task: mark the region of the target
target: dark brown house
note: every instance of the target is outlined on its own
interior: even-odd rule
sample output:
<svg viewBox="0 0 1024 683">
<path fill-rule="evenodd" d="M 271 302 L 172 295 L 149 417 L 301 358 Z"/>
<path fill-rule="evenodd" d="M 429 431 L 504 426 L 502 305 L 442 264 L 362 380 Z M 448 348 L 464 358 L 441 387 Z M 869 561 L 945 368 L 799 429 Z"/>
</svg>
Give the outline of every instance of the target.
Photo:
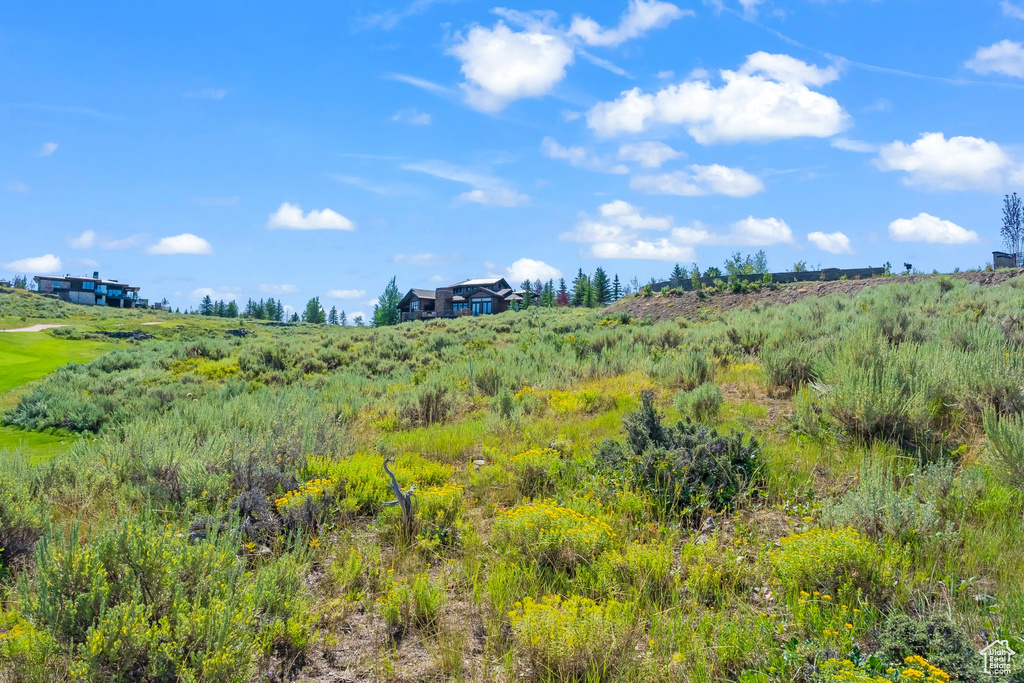
<svg viewBox="0 0 1024 683">
<path fill-rule="evenodd" d="M 412 289 L 404 296 L 399 305 L 402 321 L 436 318 L 449 318 L 467 315 L 483 315 L 499 313 L 510 309 L 518 310 L 522 298 L 521 294 L 513 290 L 504 278 L 483 278 L 463 281 L 447 287 L 430 290 Z"/>
<path fill-rule="evenodd" d="M 37 292 L 55 294 L 62 300 L 72 303 L 87 305 L 104 305 L 109 307 L 128 308 L 144 307 L 148 301 L 138 298 L 139 287 L 132 286 L 120 283 L 116 280 L 101 280 L 97 271 L 90 277 L 65 276 L 61 277 L 37 276 L 33 278 L 37 286 Z"/>
</svg>

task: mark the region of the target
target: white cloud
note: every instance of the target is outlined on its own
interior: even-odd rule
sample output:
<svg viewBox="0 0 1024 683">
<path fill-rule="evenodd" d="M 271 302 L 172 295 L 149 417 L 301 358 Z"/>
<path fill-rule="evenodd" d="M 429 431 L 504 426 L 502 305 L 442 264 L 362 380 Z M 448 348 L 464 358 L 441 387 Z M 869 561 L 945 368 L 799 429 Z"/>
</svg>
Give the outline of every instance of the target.
<svg viewBox="0 0 1024 683">
<path fill-rule="evenodd" d="M 965 63 L 966 67 L 980 74 L 998 73 L 1013 77 L 1024 78 L 1024 47 L 1018 42 L 1014 42 L 1006 39 L 987 47 L 979 48 L 973 57 Z"/>
<path fill-rule="evenodd" d="M 522 282 L 526 280 L 540 280 L 544 281 L 560 277 L 562 274 L 560 270 L 542 261 L 526 258 L 520 258 L 511 264 L 506 271 L 506 276 L 513 287 L 516 287 Z"/>
<path fill-rule="evenodd" d="M 685 156 L 682 152 L 676 150 L 664 143 L 656 141 L 646 141 L 642 142 L 625 144 L 619 147 L 619 158 L 628 161 L 633 161 L 639 163 L 646 168 L 657 168 L 668 161 Z"/>
<path fill-rule="evenodd" d="M 614 174 L 629 174 L 629 169 L 621 164 L 614 164 L 582 146 L 563 147 L 552 137 L 548 136 L 542 140 L 541 147 L 544 154 L 552 159 L 568 161 L 570 165 L 598 172 Z"/>
<path fill-rule="evenodd" d="M 273 284 L 260 284 L 258 288 L 260 292 L 272 295 L 287 295 L 299 293 L 299 290 L 297 286 L 290 284 L 283 284 L 279 285 Z"/>
<path fill-rule="evenodd" d="M 767 0 L 739 0 L 740 4 L 743 8 L 745 17 L 751 18 L 756 17 L 758 13 L 757 7 L 765 2 Z"/>
<path fill-rule="evenodd" d="M 1005 173 L 1013 171 L 1013 159 L 996 143 L 974 137 L 953 137 L 948 139 L 941 133 L 924 133 L 910 146 L 899 140 L 882 147 L 874 164 L 883 171 L 904 171 L 908 175 L 903 179 L 906 185 L 948 190 L 985 189 L 998 189 L 1003 185 Z"/>
<path fill-rule="evenodd" d="M 62 270 L 63 266 L 61 259 L 54 255 L 49 253 L 45 255 L 36 257 L 29 257 L 17 260 L 11 262 L 3 263 L 3 267 L 7 270 L 12 272 L 25 274 L 32 273 L 45 274 L 56 273 Z"/>
<path fill-rule="evenodd" d="M 118 250 L 131 248 L 140 244 L 143 239 L 143 235 L 136 235 L 116 240 L 112 239 L 107 239 L 102 242 L 100 246 L 106 250 Z"/>
<path fill-rule="evenodd" d="M 446 52 L 462 62 L 461 70 L 466 80 L 461 86 L 469 105 L 481 111 L 493 112 L 500 111 L 517 99 L 543 96 L 565 77 L 566 68 L 574 62 L 574 50 L 565 39 L 557 35 L 535 31 L 514 32 L 500 21 L 491 29 L 480 26 L 473 27 Z"/>
<path fill-rule="evenodd" d="M 42 144 L 39 153 L 38 151 L 38 156 L 43 157 L 47 157 L 51 155 L 56 152 L 58 148 L 58 144 L 54 142 L 46 142 Z"/>
<path fill-rule="evenodd" d="M 415 108 L 404 109 L 399 111 L 389 119 L 393 122 L 400 122 L 407 123 L 411 125 L 417 125 L 424 126 L 432 124 L 432 116 L 428 113 L 420 112 Z"/>
<path fill-rule="evenodd" d="M 571 122 L 579 119 L 582 117 L 582 113 L 570 110 L 562 110 L 561 114 L 564 121 Z"/>
<path fill-rule="evenodd" d="M 586 255 L 601 258 L 629 258 L 659 260 L 695 260 L 695 246 L 763 246 L 793 242 L 792 231 L 784 221 L 774 218 L 756 218 L 752 216 L 732 224 L 727 232 L 715 232 L 698 223 L 691 227 L 676 227 L 671 216 L 661 217 L 645 215 L 640 208 L 621 200 L 599 206 L 600 218 L 596 219 L 583 215 L 571 231 L 560 234 L 560 240 L 590 245 Z M 649 237 L 643 232 L 648 230 L 669 231 L 666 237 Z"/>
<path fill-rule="evenodd" d="M 191 233 L 184 233 L 176 236 L 164 237 L 156 244 L 149 247 L 146 253 L 162 255 L 188 254 L 193 255 L 209 255 L 213 253 L 212 246 L 206 240 Z"/>
<path fill-rule="evenodd" d="M 773 55 L 760 52 L 751 55 L 738 71 L 721 70 L 720 74 L 724 84 L 716 89 L 708 80 L 688 80 L 678 85 L 669 86 L 652 95 L 637 88 L 623 92 L 615 101 L 598 103 L 587 114 L 588 126 L 598 134 L 605 137 L 642 132 L 657 124 L 682 125 L 699 144 L 744 141 L 765 141 L 798 137 L 829 137 L 843 131 L 851 119 L 835 99 L 812 90 L 807 86 L 819 86 L 839 77 L 835 67 L 820 68 L 785 55 Z"/>
<path fill-rule="evenodd" d="M 347 314 L 348 324 L 352 326 L 356 325 L 356 319 L 361 318 L 364 325 L 369 325 L 372 319 L 367 316 L 363 311 L 355 311 L 350 314 Z"/>
<path fill-rule="evenodd" d="M 878 145 L 863 141 L 845 138 L 840 137 L 832 141 L 831 146 L 840 150 L 858 153 L 876 153 L 880 150 Z"/>
<path fill-rule="evenodd" d="M 447 87 L 431 81 L 410 75 L 398 73 L 390 73 L 383 76 L 384 78 L 407 84 L 434 94 L 442 95 L 452 93 L 451 89 Z"/>
<path fill-rule="evenodd" d="M 808 234 L 808 240 L 818 248 L 824 251 L 835 254 L 852 254 L 853 252 L 848 236 L 842 232 L 826 233 L 818 231 Z"/>
<path fill-rule="evenodd" d="M 688 166 L 686 171 L 680 171 L 658 175 L 636 176 L 631 180 L 630 187 L 651 194 L 663 194 L 685 196 L 700 196 L 712 194 L 720 194 L 735 197 L 747 197 L 766 190 L 760 178 L 741 169 L 714 164 L 709 166 L 693 165 Z"/>
<path fill-rule="evenodd" d="M 311 210 L 304 215 L 299 206 L 284 202 L 276 212 L 269 217 L 268 228 L 272 228 L 304 230 L 343 230 L 348 231 L 356 229 L 354 223 L 340 214 L 328 208 L 321 210 Z"/>
<path fill-rule="evenodd" d="M 937 244 L 961 244 L 977 242 L 979 238 L 978 234 L 951 222 L 926 213 L 921 213 L 912 219 L 899 219 L 892 222 L 889 226 L 889 235 L 892 240 L 902 242 L 921 242 Z"/>
<path fill-rule="evenodd" d="M 205 88 L 197 91 L 190 91 L 185 93 L 185 97 L 196 99 L 210 99 L 219 100 L 224 98 L 227 92 L 225 89 L 215 88 Z"/>
<path fill-rule="evenodd" d="M 66 238 L 66 242 L 71 249 L 85 249 L 93 247 L 96 242 L 97 234 L 92 230 L 85 230 L 77 237 L 70 237 Z"/>
<path fill-rule="evenodd" d="M 360 299 L 366 296 L 366 291 L 362 289 L 334 289 L 327 292 L 326 296 L 330 298 L 347 300 L 352 299 Z"/>
<path fill-rule="evenodd" d="M 675 241 L 687 244 L 721 246 L 766 246 L 783 243 L 793 243 L 792 231 L 785 221 L 774 218 L 756 218 L 751 216 L 732 224 L 728 232 L 724 233 L 711 232 L 699 223 L 692 227 L 681 227 L 673 230 L 672 235 Z"/>
<path fill-rule="evenodd" d="M 660 71 L 656 74 L 656 78 L 661 79 L 670 79 L 675 76 L 675 72 L 671 70 L 664 70 Z"/>
<path fill-rule="evenodd" d="M 235 301 L 239 295 L 241 290 L 237 287 L 220 287 L 214 288 L 206 287 L 203 287 L 192 290 L 190 294 L 190 298 L 195 301 L 201 301 L 204 297 L 209 296 L 212 300 L 217 301 L 221 300 L 228 301 Z"/>
<path fill-rule="evenodd" d="M 1017 5 L 1007 0 L 1002 0 L 1001 6 L 1004 16 L 1017 19 L 1024 19 L 1024 6 Z"/>
<path fill-rule="evenodd" d="M 412 265 L 446 265 L 454 262 L 458 260 L 457 255 L 450 255 L 431 253 L 405 254 L 394 254 L 392 261 L 396 263 Z"/>
<path fill-rule="evenodd" d="M 17 180 L 13 180 L 4 182 L 3 187 L 6 191 L 24 194 L 30 192 L 30 187 L 24 182 Z"/>
<path fill-rule="evenodd" d="M 675 20 L 687 16 L 696 16 L 692 10 L 683 10 L 673 4 L 656 0 L 630 0 L 629 6 L 621 18 L 618 27 L 611 29 L 602 28 L 595 20 L 575 15 L 568 34 L 578 37 L 589 46 L 602 47 L 615 47 L 628 40 L 639 37 L 652 29 L 663 28 Z"/>
<path fill-rule="evenodd" d="M 404 169 L 428 174 L 443 179 L 470 185 L 474 188 L 457 196 L 457 200 L 461 201 L 501 207 L 515 207 L 527 204 L 530 200 L 529 196 L 517 192 L 501 180 L 488 175 L 441 161 L 427 161 L 403 165 Z"/>
</svg>

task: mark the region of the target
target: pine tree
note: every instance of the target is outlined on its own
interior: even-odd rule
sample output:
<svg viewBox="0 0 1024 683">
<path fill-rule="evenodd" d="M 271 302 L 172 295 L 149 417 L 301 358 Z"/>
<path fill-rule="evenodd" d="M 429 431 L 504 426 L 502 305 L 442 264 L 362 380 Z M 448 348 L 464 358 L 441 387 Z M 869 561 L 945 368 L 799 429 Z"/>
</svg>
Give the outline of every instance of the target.
<svg viewBox="0 0 1024 683">
<path fill-rule="evenodd" d="M 254 317 L 258 320 L 262 320 L 267 319 L 267 309 L 265 303 L 262 298 L 259 302 L 254 305 L 253 312 Z"/>
<path fill-rule="evenodd" d="M 590 281 L 587 275 L 580 268 L 576 277 L 573 282 L 573 291 L 571 297 L 571 302 L 572 306 L 579 307 L 585 306 L 587 294 L 591 287 Z"/>
<path fill-rule="evenodd" d="M 309 300 L 302 315 L 303 322 L 317 324 L 321 324 L 325 322 L 325 317 L 323 309 L 317 296 Z"/>
<path fill-rule="evenodd" d="M 225 313 L 227 318 L 237 318 L 239 315 L 239 310 L 236 302 L 232 300 L 227 304 Z"/>
<path fill-rule="evenodd" d="M 279 322 L 283 322 L 285 317 L 285 308 L 283 304 L 279 298 L 275 303 L 276 312 L 276 316 L 272 319 Z"/>
<path fill-rule="evenodd" d="M 211 296 L 207 294 L 203 298 L 200 305 L 199 312 L 202 315 L 207 316 L 211 316 L 214 311 L 214 304 Z"/>
<path fill-rule="evenodd" d="M 622 289 L 618 274 L 615 274 L 612 284 L 612 301 L 616 301 L 621 298 L 622 294 Z"/>
<path fill-rule="evenodd" d="M 544 307 L 555 307 L 555 299 L 554 284 L 553 279 L 544 284 L 541 298 L 540 305 Z"/>
<path fill-rule="evenodd" d="M 592 282 L 592 288 L 594 291 L 594 297 L 598 305 L 607 305 L 611 297 L 609 281 L 603 268 L 599 267 L 595 270 Z"/>
<path fill-rule="evenodd" d="M 587 288 L 583 305 L 587 308 L 596 308 L 599 304 L 597 297 L 597 293 L 595 288 L 591 286 Z"/>
<path fill-rule="evenodd" d="M 300 322 L 300 318 L 298 312 L 293 312 L 289 318 L 289 322 L 293 323 L 297 323 Z"/>
<path fill-rule="evenodd" d="M 250 297 L 247 301 L 246 306 L 244 310 L 244 316 L 248 318 L 255 318 L 255 303 Z"/>
<path fill-rule="evenodd" d="M 343 309 L 340 313 L 338 320 L 338 324 L 341 326 L 347 326 L 347 317 L 346 313 Z"/>
<path fill-rule="evenodd" d="M 560 278 L 558 291 L 556 295 L 556 305 L 560 307 L 567 307 L 570 303 L 570 299 L 566 283 L 564 278 Z"/>
<path fill-rule="evenodd" d="M 358 315 L 354 317 L 354 322 L 355 326 L 360 327 L 364 326 L 364 323 L 362 315 Z"/>
<path fill-rule="evenodd" d="M 338 325 L 338 312 L 335 306 L 332 306 L 327 318 L 327 323 L 331 325 Z"/>
<path fill-rule="evenodd" d="M 533 304 L 533 287 L 531 281 L 528 279 L 521 283 L 520 288 L 522 292 L 522 302 L 521 306 L 524 310 L 530 308 Z"/>
<path fill-rule="evenodd" d="M 396 284 L 396 277 L 393 277 L 378 300 L 374 308 L 373 319 L 373 324 L 375 327 L 396 325 L 400 322 L 400 312 L 398 306 L 402 298 Z"/>
</svg>

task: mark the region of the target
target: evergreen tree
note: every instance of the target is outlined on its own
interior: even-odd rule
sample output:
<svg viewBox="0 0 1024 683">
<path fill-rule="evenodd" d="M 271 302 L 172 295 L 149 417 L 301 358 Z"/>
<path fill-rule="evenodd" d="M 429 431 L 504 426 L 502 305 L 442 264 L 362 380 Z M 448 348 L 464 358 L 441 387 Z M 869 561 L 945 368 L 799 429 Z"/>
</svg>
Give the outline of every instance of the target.
<svg viewBox="0 0 1024 683">
<path fill-rule="evenodd" d="M 584 299 L 583 306 L 587 308 L 596 308 L 599 304 L 597 297 L 597 290 L 592 286 L 587 288 Z"/>
<path fill-rule="evenodd" d="M 325 317 L 323 309 L 317 296 L 309 300 L 303 313 L 302 318 L 303 322 L 317 324 L 321 324 L 325 322 Z"/>
<path fill-rule="evenodd" d="M 338 312 L 335 306 L 332 306 L 327 318 L 327 323 L 331 325 L 337 325 L 339 321 L 338 316 Z"/>
<path fill-rule="evenodd" d="M 232 300 L 227 304 L 225 312 L 227 318 L 237 318 L 239 315 L 239 310 L 236 302 Z"/>
<path fill-rule="evenodd" d="M 616 272 L 612 284 L 612 301 L 616 301 L 621 298 L 622 294 L 622 289 L 619 277 Z"/>
<path fill-rule="evenodd" d="M 544 286 L 542 292 L 540 303 L 541 306 L 550 308 L 555 306 L 555 299 L 554 284 L 553 280 L 549 280 Z"/>
<path fill-rule="evenodd" d="M 674 288 L 681 286 L 682 280 L 686 279 L 687 274 L 685 269 L 681 267 L 679 263 L 676 263 L 670 275 L 670 286 Z"/>
<path fill-rule="evenodd" d="M 200 305 L 199 312 L 201 315 L 208 316 L 212 315 L 214 311 L 214 304 L 211 296 L 208 294 L 203 297 Z"/>
<path fill-rule="evenodd" d="M 280 322 L 284 321 L 285 315 L 285 308 L 283 304 L 279 298 L 275 303 L 276 313 L 276 317 L 272 319 Z"/>
<path fill-rule="evenodd" d="M 374 308 L 373 319 L 373 324 L 375 327 L 396 325 L 400 322 L 400 312 L 398 306 L 402 298 L 396 284 L 396 277 L 393 277 L 378 300 Z"/>
<path fill-rule="evenodd" d="M 255 304 L 253 300 L 249 298 L 246 304 L 244 311 L 244 316 L 248 318 L 255 318 Z"/>
<path fill-rule="evenodd" d="M 364 323 L 362 315 L 358 315 L 354 317 L 354 322 L 355 326 L 360 327 L 364 326 Z"/>
<path fill-rule="evenodd" d="M 559 283 L 559 288 L 556 295 L 556 305 L 560 307 L 567 307 L 570 303 L 570 297 L 568 292 L 566 283 L 564 278 L 560 278 Z"/>
<path fill-rule="evenodd" d="M 588 276 L 580 268 L 576 277 L 573 282 L 573 289 L 571 297 L 571 304 L 575 307 L 581 307 L 585 305 L 588 292 L 590 288 L 590 282 Z"/>
<path fill-rule="evenodd" d="M 253 309 L 253 317 L 258 320 L 262 320 L 266 319 L 266 308 L 265 303 L 262 298 L 260 301 L 254 304 Z"/>
<path fill-rule="evenodd" d="M 341 326 L 347 326 L 347 317 L 346 313 L 343 309 L 340 313 L 339 318 L 339 323 L 337 323 Z"/>
<path fill-rule="evenodd" d="M 217 300 L 214 305 L 214 312 L 213 314 L 217 317 L 226 317 L 226 305 L 224 300 Z"/>
<path fill-rule="evenodd" d="M 20 276 L 15 276 L 12 284 L 14 289 L 18 289 L 23 290 L 27 289 L 27 276 L 24 275 Z"/>
<path fill-rule="evenodd" d="M 258 305 L 259 310 L 262 317 L 261 319 L 271 320 L 272 321 L 277 320 L 278 312 L 276 304 L 272 297 L 264 301 L 261 299 Z"/>
<path fill-rule="evenodd" d="M 594 305 L 607 305 L 611 297 L 610 284 L 607 276 L 603 268 L 599 267 L 595 270 L 592 282 L 592 288 L 594 291 L 594 299 L 598 302 Z"/>
<path fill-rule="evenodd" d="M 521 283 L 520 287 L 522 292 L 522 302 L 521 306 L 524 310 L 530 308 L 533 304 L 533 289 L 531 281 L 528 279 Z"/>
<path fill-rule="evenodd" d="M 298 312 L 293 312 L 289 318 L 289 322 L 293 323 L 297 323 L 300 322 L 300 318 Z"/>
</svg>

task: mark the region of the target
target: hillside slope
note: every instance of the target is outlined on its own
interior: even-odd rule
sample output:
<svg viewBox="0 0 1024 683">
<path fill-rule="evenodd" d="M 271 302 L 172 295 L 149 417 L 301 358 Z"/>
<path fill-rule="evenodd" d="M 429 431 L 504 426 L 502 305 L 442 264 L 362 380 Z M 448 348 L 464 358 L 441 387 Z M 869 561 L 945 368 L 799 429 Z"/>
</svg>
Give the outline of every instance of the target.
<svg viewBox="0 0 1024 683">
<path fill-rule="evenodd" d="M 734 294 L 728 293 L 701 294 L 697 292 L 676 292 L 652 295 L 647 297 L 636 295 L 623 298 L 609 306 L 606 311 L 610 313 L 627 312 L 632 318 L 643 318 L 649 315 L 655 322 L 683 317 L 695 317 L 702 312 L 719 312 L 737 308 L 749 307 L 755 304 L 768 305 L 787 305 L 808 297 L 822 297 L 834 294 L 844 294 L 853 296 L 867 288 L 898 283 L 910 283 L 942 277 L 964 280 L 970 283 L 985 286 L 997 286 L 1024 273 L 1024 269 L 1005 269 L 997 271 L 973 271 L 944 275 L 920 275 L 887 277 L 874 279 L 785 284 L 755 292 Z"/>
</svg>

